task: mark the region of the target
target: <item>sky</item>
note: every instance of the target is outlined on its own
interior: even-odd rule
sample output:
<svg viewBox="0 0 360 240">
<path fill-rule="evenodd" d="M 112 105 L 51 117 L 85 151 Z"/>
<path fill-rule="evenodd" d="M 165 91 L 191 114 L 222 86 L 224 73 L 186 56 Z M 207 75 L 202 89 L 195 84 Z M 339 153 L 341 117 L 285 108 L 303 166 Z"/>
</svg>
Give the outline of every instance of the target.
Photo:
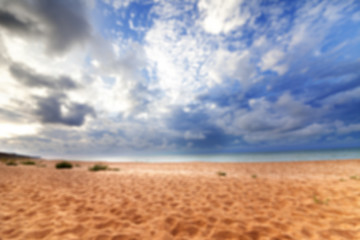
<svg viewBox="0 0 360 240">
<path fill-rule="evenodd" d="M 243 0 L 172 0 L 1 0 L 0 5 L 0 151 L 55 157 L 67 157 L 114 156 L 130 154 L 212 153 L 345 148 L 360 147 L 360 0 L 247 1 Z"/>
</svg>

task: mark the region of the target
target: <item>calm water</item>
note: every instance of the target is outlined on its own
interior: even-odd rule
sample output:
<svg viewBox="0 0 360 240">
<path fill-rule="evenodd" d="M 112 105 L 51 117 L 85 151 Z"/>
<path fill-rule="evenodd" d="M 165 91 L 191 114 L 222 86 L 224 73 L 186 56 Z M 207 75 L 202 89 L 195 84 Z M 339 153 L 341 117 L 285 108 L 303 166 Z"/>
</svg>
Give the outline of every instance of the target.
<svg viewBox="0 0 360 240">
<path fill-rule="evenodd" d="M 273 152 L 251 153 L 227 154 L 197 155 L 178 155 L 156 156 L 133 156 L 108 158 L 104 158 L 104 160 L 115 162 L 162 162 L 190 162 L 194 161 L 209 162 L 262 162 L 285 161 L 296 161 L 319 160 L 353 159 L 360 159 L 360 149 L 347 149 L 343 150 L 336 150 L 302 151 L 280 152 Z"/>
</svg>

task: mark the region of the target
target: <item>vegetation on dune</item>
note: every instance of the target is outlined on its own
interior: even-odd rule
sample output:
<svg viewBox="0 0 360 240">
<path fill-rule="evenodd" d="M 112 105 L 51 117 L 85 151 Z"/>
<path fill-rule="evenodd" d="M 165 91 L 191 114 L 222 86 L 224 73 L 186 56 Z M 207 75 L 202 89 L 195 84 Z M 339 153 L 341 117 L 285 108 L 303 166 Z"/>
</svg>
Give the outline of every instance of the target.
<svg viewBox="0 0 360 240">
<path fill-rule="evenodd" d="M 323 204 L 327 205 L 329 201 L 329 199 L 323 200 L 319 199 L 316 194 L 315 196 L 314 194 L 313 199 L 316 204 L 324 205 Z"/>
<path fill-rule="evenodd" d="M 102 171 L 109 170 L 107 165 L 97 164 L 93 165 L 95 166 L 89 167 L 89 171 Z"/>
<path fill-rule="evenodd" d="M 35 165 L 37 164 L 33 161 L 27 160 L 29 161 L 20 161 L 21 164 L 26 165 Z"/>
<path fill-rule="evenodd" d="M 8 166 L 17 166 L 18 164 L 14 161 L 7 161 L 5 164 Z"/>
<path fill-rule="evenodd" d="M 218 170 L 217 175 L 221 177 L 224 177 L 228 174 L 225 172 L 219 171 Z"/>
<path fill-rule="evenodd" d="M 38 162 L 37 161 L 33 161 L 33 159 L 38 159 L 41 157 L 23 155 L 14 153 L 10 153 L 0 152 L 0 162 L 1 162 L 8 166 L 17 166 L 18 164 L 29 165 L 37 165 Z"/>
<path fill-rule="evenodd" d="M 350 179 L 355 180 L 360 180 L 360 176 L 354 175 L 355 176 L 350 176 Z"/>
<path fill-rule="evenodd" d="M 252 178 L 256 179 L 258 177 L 256 176 L 258 175 L 254 174 L 253 173 Z"/>
<path fill-rule="evenodd" d="M 58 169 L 71 169 L 73 167 L 72 163 L 66 161 L 62 161 L 62 162 L 57 163 L 55 167 Z"/>
<path fill-rule="evenodd" d="M 14 159 L 31 159 L 38 158 L 40 157 L 32 156 L 23 155 L 19 154 L 11 153 L 0 152 L 0 157 L 1 161 L 3 159 L 9 159 L 7 160 Z"/>
</svg>

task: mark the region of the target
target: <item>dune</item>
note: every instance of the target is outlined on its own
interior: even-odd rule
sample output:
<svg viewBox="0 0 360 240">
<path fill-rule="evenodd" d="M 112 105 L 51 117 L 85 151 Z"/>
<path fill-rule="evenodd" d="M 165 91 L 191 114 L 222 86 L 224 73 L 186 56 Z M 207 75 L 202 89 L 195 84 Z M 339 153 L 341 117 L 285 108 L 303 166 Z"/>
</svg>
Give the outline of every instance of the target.
<svg viewBox="0 0 360 240">
<path fill-rule="evenodd" d="M 21 165 L 10 166 L 0 163 L 0 239 L 51 239 L 136 240 L 152 239 L 167 240 L 183 240 L 190 239 L 219 240 L 234 239 L 238 240 L 343 239 L 360 239 L 360 160 L 338 160 L 330 161 L 262 163 L 107 163 L 113 168 L 119 168 L 119 171 L 104 171 L 94 172 L 88 171 L 89 162 L 77 162 L 82 166 L 64 170 L 54 169 L 54 161 L 42 161 L 42 167 Z"/>
</svg>

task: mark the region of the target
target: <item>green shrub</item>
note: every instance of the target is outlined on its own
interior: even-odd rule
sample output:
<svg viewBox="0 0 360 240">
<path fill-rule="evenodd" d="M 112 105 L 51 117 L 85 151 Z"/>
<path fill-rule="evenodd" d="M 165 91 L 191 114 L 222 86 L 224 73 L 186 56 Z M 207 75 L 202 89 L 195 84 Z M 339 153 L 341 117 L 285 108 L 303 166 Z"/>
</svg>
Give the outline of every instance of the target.
<svg viewBox="0 0 360 240">
<path fill-rule="evenodd" d="M 27 160 L 29 161 L 21 161 L 20 163 L 24 165 L 35 165 L 37 164 L 33 161 Z"/>
<path fill-rule="evenodd" d="M 7 161 L 6 164 L 8 166 L 17 166 L 17 163 L 14 161 Z"/>
<path fill-rule="evenodd" d="M 57 169 L 71 169 L 73 166 L 70 162 L 64 161 L 57 163 L 56 166 Z"/>
<path fill-rule="evenodd" d="M 98 164 L 93 165 L 95 166 L 89 167 L 89 171 L 101 171 L 108 170 L 108 166 L 106 165 Z"/>
<path fill-rule="evenodd" d="M 253 173 L 252 178 L 256 179 L 258 177 L 256 176 L 258 175 L 254 174 Z"/>
<path fill-rule="evenodd" d="M 224 177 L 228 174 L 225 172 L 219 171 L 218 170 L 217 175 L 221 177 Z"/>
</svg>

